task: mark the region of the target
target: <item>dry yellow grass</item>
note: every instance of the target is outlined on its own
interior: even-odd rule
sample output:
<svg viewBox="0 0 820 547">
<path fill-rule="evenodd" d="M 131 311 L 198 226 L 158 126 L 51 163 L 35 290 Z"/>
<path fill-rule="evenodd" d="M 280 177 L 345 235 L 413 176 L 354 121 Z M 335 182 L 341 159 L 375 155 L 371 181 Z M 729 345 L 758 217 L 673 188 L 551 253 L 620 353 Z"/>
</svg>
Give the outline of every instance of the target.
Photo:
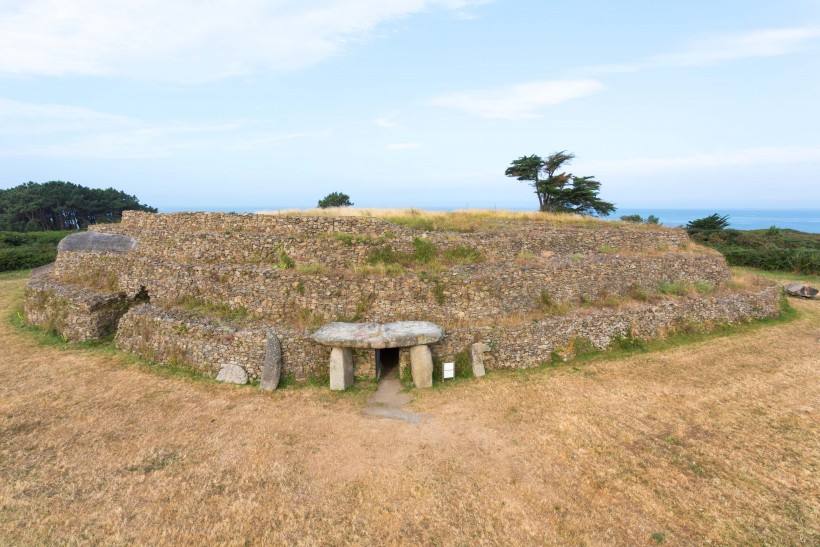
<svg viewBox="0 0 820 547">
<path fill-rule="evenodd" d="M 493 374 L 481 381 L 465 381 L 414 394 L 413 408 L 426 416 L 419 425 L 362 416 L 366 392 L 338 395 L 321 388 L 288 389 L 272 393 L 163 376 L 118 357 L 100 352 L 44 346 L 2 321 L 0 329 L 0 544 L 106 543 L 171 544 L 545 544 L 648 545 L 662 538 L 665 544 L 820 544 L 820 361 L 820 302 L 795 302 L 801 313 L 799 320 L 646 355 L 523 374 Z M 0 304 L 3 314 L 20 298 L 22 279 L 0 281 Z"/>
<path fill-rule="evenodd" d="M 488 222 L 513 220 L 542 222 L 554 224 L 565 224 L 592 227 L 600 226 L 619 227 L 631 229 L 671 229 L 657 225 L 640 224 L 613 220 L 606 220 L 575 214 L 546 213 L 534 211 L 519 211 L 480 209 L 471 209 L 448 211 L 432 211 L 419 209 L 385 208 L 366 208 L 341 207 L 321 209 L 295 209 L 258 211 L 257 214 L 292 216 L 328 216 L 332 217 L 347 216 L 382 218 L 386 220 L 419 228 L 445 231 L 449 230 L 467 232 L 490 229 Z"/>
</svg>

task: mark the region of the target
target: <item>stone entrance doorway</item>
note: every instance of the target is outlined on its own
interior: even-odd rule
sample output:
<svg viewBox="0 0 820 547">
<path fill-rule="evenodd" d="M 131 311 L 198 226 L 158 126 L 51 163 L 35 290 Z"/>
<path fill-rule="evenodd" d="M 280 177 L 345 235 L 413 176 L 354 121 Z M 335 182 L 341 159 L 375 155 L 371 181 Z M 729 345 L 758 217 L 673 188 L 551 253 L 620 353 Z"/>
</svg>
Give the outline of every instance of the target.
<svg viewBox="0 0 820 547">
<path fill-rule="evenodd" d="M 382 378 L 396 370 L 397 370 L 399 363 L 400 348 L 384 348 L 375 350 L 376 372 L 376 381 L 379 382 Z"/>
<path fill-rule="evenodd" d="M 418 388 L 432 387 L 433 360 L 429 345 L 440 341 L 445 335 L 444 329 L 432 323 L 421 321 L 403 321 L 381 325 L 377 323 L 350 323 L 334 322 L 323 326 L 312 335 L 313 340 L 320 344 L 331 347 L 329 369 L 330 390 L 343 390 L 351 386 L 354 380 L 353 348 L 379 350 L 376 354 L 378 361 L 382 364 L 377 366 L 377 375 L 384 375 L 378 369 L 387 362 L 399 364 L 399 348 L 409 348 L 410 369 L 414 384 Z M 398 367 L 394 365 L 392 374 L 398 376 Z"/>
</svg>

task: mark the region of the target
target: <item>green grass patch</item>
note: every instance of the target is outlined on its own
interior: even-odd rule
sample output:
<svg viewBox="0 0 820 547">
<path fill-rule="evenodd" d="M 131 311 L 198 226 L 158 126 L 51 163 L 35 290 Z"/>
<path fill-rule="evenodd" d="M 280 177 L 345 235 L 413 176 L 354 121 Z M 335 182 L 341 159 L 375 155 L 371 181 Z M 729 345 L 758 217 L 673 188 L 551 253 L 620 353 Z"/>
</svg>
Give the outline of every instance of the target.
<svg viewBox="0 0 820 547">
<path fill-rule="evenodd" d="M 0 272 L 0 281 L 10 280 L 25 279 L 29 277 L 31 273 L 31 269 L 24 269 L 20 270 Z"/>
<path fill-rule="evenodd" d="M 419 265 L 429 265 L 436 261 L 438 255 L 438 251 L 435 245 L 431 242 L 423 238 L 414 238 L 412 242 L 413 246 L 413 251 L 408 253 L 395 250 L 391 245 L 384 245 L 371 250 L 366 261 L 370 265 L 381 264 L 389 265 L 394 264 L 408 267 Z"/>
<path fill-rule="evenodd" d="M 470 264 L 480 262 L 482 257 L 480 251 L 468 246 L 460 246 L 447 250 L 444 253 L 445 260 L 457 264 Z"/>
<path fill-rule="evenodd" d="M 732 271 L 736 273 L 743 273 L 755 275 L 783 284 L 790 282 L 799 282 L 815 286 L 816 288 L 820 288 L 820 275 L 801 274 L 797 273 L 762 270 L 758 268 L 744 267 L 733 267 Z"/>
</svg>

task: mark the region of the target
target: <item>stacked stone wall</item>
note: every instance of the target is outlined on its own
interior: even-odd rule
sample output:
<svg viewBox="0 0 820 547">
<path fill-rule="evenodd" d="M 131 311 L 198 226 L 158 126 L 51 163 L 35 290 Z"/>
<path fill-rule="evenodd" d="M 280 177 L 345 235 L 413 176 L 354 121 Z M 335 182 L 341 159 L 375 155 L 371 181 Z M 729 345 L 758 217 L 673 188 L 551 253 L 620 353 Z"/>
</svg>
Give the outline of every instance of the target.
<svg viewBox="0 0 820 547">
<path fill-rule="evenodd" d="M 608 296 L 621 297 L 636 285 L 652 291 L 664 283 L 705 281 L 715 286 L 721 285 L 729 275 L 723 258 L 717 255 L 676 252 L 645 256 L 591 255 L 577 258 L 551 257 L 534 264 L 512 267 L 502 264 L 477 264 L 457 266 L 439 273 L 409 272 L 393 276 L 356 275 L 340 271 L 317 274 L 303 274 L 294 269 L 245 265 L 202 265 L 184 264 L 128 254 L 63 252 L 59 255 L 54 276 L 70 278 L 77 271 L 114 273 L 119 289 L 133 296 L 145 287 L 151 297 L 168 302 L 192 299 L 244 308 L 253 315 L 278 322 L 292 323 L 295 316 L 309 312 L 323 321 L 344 320 L 365 320 L 381 322 L 408 319 L 422 319 L 449 324 L 456 320 L 489 321 L 504 315 L 537 312 L 542 303 L 542 293 L 556 302 L 592 301 Z"/>
<path fill-rule="evenodd" d="M 780 294 L 776 286 L 754 291 L 707 297 L 681 297 L 653 304 L 634 305 L 620 310 L 600 310 L 547 318 L 523 325 L 471 326 L 447 330 L 444 341 L 430 346 L 434 356 L 438 361 L 451 361 L 474 342 L 486 342 L 492 349 L 486 356 L 489 368 L 516 369 L 533 367 L 550 360 L 552 352 L 567 352 L 574 341 L 588 340 L 601 349 L 608 348 L 617 337 L 647 340 L 661 336 L 680 327 L 694 324 L 706 329 L 715 324 L 740 322 L 775 316 L 779 313 Z M 260 325 L 239 329 L 211 320 L 194 317 L 181 310 L 170 310 L 151 305 L 142 305 L 132 309 L 121 319 L 116 339 L 119 348 L 155 361 L 189 368 L 214 377 L 223 363 L 236 363 L 245 367 L 251 378 L 259 379 L 265 354 L 266 327 Z M 283 373 L 298 379 L 327 376 L 329 349 L 313 342 L 306 333 L 302 334 L 277 326 L 274 330 L 282 343 L 283 355 Z M 373 377 L 375 354 L 374 350 L 356 350 L 354 358 L 357 377 Z"/>
<path fill-rule="evenodd" d="M 87 288 L 58 282 L 44 277 L 32 279 L 27 285 L 25 291 L 24 312 L 29 322 L 48 330 L 55 330 L 68 339 L 77 342 L 102 338 L 114 332 L 120 318 L 126 311 L 128 304 L 126 296 L 121 293 L 99 294 Z"/>
<path fill-rule="evenodd" d="M 414 238 L 425 238 L 443 252 L 464 246 L 479 251 L 486 261 L 511 263 L 523 256 L 539 257 L 564 254 L 610 252 L 645 252 L 672 250 L 689 245 L 688 235 L 681 229 L 611 224 L 586 226 L 559 225 L 535 221 L 488 221 L 487 231 L 472 233 L 448 232 L 425 232 L 390 223 L 382 219 L 353 217 L 297 217 L 211 213 L 184 213 L 161 215 L 125 211 L 122 224 L 91 226 L 94 231 L 129 235 L 139 241 L 138 253 L 147 256 L 168 258 L 180 262 L 275 263 L 280 249 L 298 262 L 336 266 L 364 263 L 374 248 L 388 245 L 401 252 L 411 251 Z"/>
<path fill-rule="evenodd" d="M 237 327 L 225 322 L 195 316 L 180 309 L 169 309 L 149 304 L 142 304 L 131 309 L 120 321 L 115 341 L 118 348 L 155 362 L 186 368 L 214 378 L 223 364 L 234 363 L 245 368 L 251 380 L 260 380 L 265 354 L 268 326 L 257 324 Z M 299 379 L 327 376 L 327 366 L 330 348 L 318 345 L 304 333 L 300 334 L 286 327 L 277 326 L 273 329 L 282 346 L 282 365 L 283 375 Z M 372 351 L 356 350 L 355 355 L 357 377 L 373 377 L 376 357 Z"/>
</svg>

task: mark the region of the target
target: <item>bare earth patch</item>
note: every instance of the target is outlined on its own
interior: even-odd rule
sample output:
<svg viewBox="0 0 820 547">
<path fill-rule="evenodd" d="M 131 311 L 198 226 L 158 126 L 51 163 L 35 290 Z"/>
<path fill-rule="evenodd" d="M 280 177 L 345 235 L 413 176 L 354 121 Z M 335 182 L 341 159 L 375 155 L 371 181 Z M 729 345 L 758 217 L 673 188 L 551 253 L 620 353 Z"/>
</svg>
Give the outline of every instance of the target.
<svg viewBox="0 0 820 547">
<path fill-rule="evenodd" d="M 322 388 L 286 389 L 272 393 L 160 375 L 117 355 L 40 344 L 3 320 L 0 329 L 0 544 L 87 543 L 267 544 L 366 543 L 409 544 L 685 544 L 700 543 L 820 545 L 820 302 L 792 302 L 801 312 L 798 320 L 646 355 L 530 373 L 494 373 L 482 380 L 456 382 L 441 389 L 414 392 L 410 409 L 426 416 L 418 423 L 364 416 L 368 391 L 339 395 Z M 5 316 L 20 297 L 23 279 L 0 280 L 0 310 Z"/>
</svg>

